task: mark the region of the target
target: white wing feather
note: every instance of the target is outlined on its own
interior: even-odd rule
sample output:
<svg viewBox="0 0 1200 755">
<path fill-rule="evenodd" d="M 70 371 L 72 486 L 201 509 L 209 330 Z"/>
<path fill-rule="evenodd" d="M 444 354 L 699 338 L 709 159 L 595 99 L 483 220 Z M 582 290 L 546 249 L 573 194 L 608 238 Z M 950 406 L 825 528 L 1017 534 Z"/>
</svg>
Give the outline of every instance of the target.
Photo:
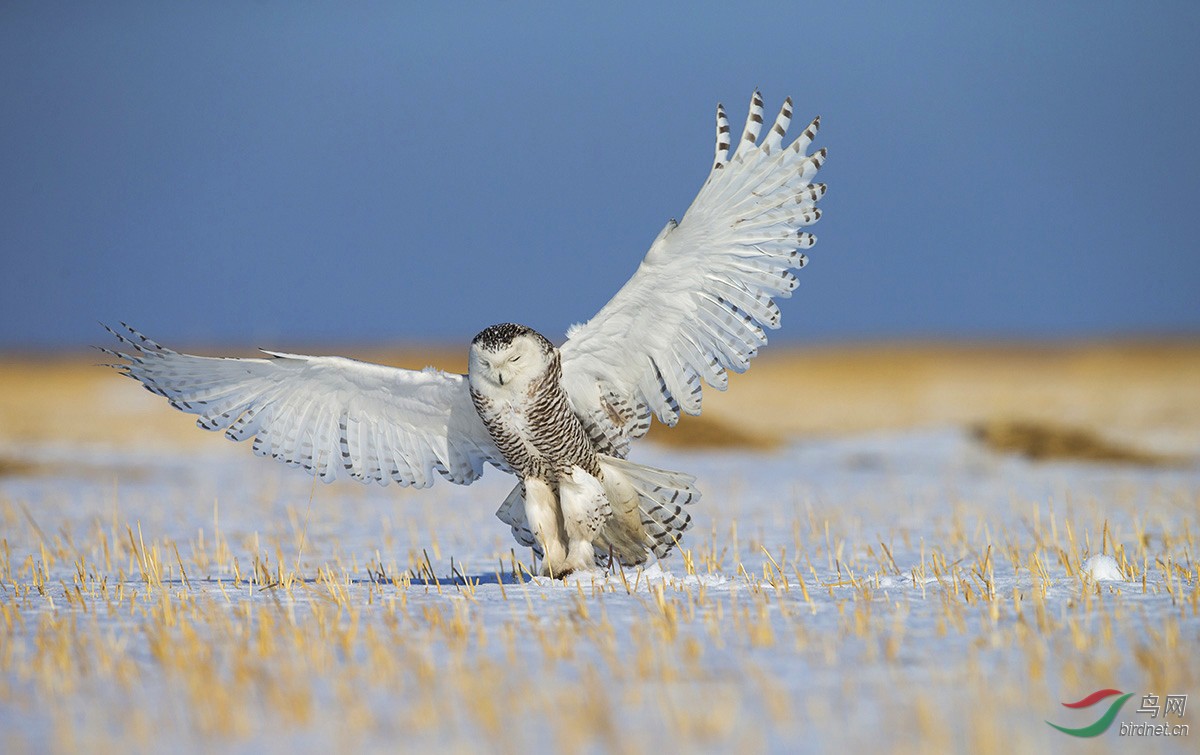
<svg viewBox="0 0 1200 755">
<path fill-rule="evenodd" d="M 825 149 L 806 154 L 819 126 L 819 117 L 788 147 L 781 143 L 793 113 L 789 97 L 762 144 L 756 144 L 762 127 L 762 99 L 755 91 L 746 125 L 733 157 L 729 160 L 730 134 L 723 107 L 718 106 L 716 159 L 711 173 L 680 223 L 669 222 L 650 248 L 636 273 L 601 311 L 587 323 L 572 328 L 562 349 L 563 383 L 577 415 L 592 423 L 592 436 L 640 437 L 649 428 L 649 411 L 670 426 L 683 414 L 700 414 L 702 381 L 722 391 L 727 387 L 727 369 L 742 373 L 767 339 L 763 328 L 779 328 L 780 312 L 772 298 L 790 296 L 798 281 L 791 272 L 804 266 L 808 259 L 799 251 L 813 246 L 816 237 L 801 229 L 815 223 L 821 214 L 815 205 L 825 192 L 825 185 L 811 183 L 826 157 Z"/>
<path fill-rule="evenodd" d="M 411 371 L 348 359 L 266 352 L 271 358 L 212 358 L 179 353 L 163 347 L 126 325 L 127 334 L 109 329 L 128 353 L 102 349 L 124 362 L 113 365 L 184 412 L 200 415 L 196 425 L 239 441 L 254 437 L 253 452 L 305 469 L 329 483 L 342 472 L 362 481 L 425 487 L 433 483 L 435 471 L 454 483 L 469 484 L 481 475 L 484 462 L 508 469 L 473 406 L 465 376 L 433 370 Z"/>
</svg>

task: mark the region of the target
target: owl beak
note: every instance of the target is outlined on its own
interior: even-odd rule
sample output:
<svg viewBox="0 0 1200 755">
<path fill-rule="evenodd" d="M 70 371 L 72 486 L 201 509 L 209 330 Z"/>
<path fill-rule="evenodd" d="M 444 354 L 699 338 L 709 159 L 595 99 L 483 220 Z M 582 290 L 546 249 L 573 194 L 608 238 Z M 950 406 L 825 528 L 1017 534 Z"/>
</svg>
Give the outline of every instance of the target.
<svg viewBox="0 0 1200 755">
<path fill-rule="evenodd" d="M 499 383 L 502 387 L 504 384 L 504 378 L 502 373 L 498 372 L 497 375 Z"/>
</svg>

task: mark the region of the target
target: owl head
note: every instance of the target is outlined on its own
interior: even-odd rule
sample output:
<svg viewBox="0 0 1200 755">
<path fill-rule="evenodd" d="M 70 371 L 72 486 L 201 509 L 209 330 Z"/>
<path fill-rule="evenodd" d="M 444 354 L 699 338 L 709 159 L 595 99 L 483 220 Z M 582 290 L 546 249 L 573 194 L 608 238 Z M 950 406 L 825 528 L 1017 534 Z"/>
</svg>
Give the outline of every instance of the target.
<svg viewBox="0 0 1200 755">
<path fill-rule="evenodd" d="M 543 375 L 553 362 L 555 347 L 543 336 L 529 327 L 517 324 L 505 323 L 491 326 L 479 333 L 472 341 L 469 357 L 469 380 L 475 389 L 486 393 L 509 392 L 515 393 L 526 390 L 533 381 Z"/>
</svg>

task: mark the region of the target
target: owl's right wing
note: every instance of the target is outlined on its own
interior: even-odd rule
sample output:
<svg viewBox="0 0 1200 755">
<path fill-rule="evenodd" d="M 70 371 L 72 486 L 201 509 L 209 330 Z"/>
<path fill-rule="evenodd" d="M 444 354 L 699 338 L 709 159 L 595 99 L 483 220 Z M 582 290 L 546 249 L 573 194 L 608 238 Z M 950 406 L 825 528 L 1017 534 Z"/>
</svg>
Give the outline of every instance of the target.
<svg viewBox="0 0 1200 755">
<path fill-rule="evenodd" d="M 356 479 L 386 485 L 390 479 L 404 486 L 425 487 L 432 484 L 434 471 L 454 483 L 469 484 L 481 475 L 485 461 L 507 471 L 507 466 L 473 406 L 466 377 L 434 370 L 412 371 L 341 358 L 266 352 L 270 358 L 214 358 L 175 353 L 125 325 L 126 334 L 110 329 L 125 351 L 100 349 L 122 361 L 112 365 L 182 411 L 200 415 L 196 425 L 210 431 L 223 430 L 230 440 L 240 441 L 254 436 L 253 451 L 260 456 L 270 456 L 330 482 L 343 472 Z"/>
<path fill-rule="evenodd" d="M 798 283 L 792 272 L 806 265 L 804 251 L 816 242 L 806 229 L 821 216 L 816 203 L 825 193 L 825 184 L 811 183 L 825 159 L 825 149 L 806 154 L 819 124 L 819 117 L 788 145 L 782 143 L 793 112 L 789 98 L 762 142 L 757 141 L 763 125 L 762 97 L 755 91 L 744 131 L 730 159 L 730 129 L 723 110 L 718 104 L 716 158 L 709 176 L 679 224 L 669 223 L 649 249 L 636 273 L 588 323 L 572 328 L 562 349 L 563 386 L 598 447 L 622 457 L 629 440 L 647 432 L 652 414 L 667 425 L 674 425 L 682 414 L 700 414 L 702 382 L 723 391 L 727 385 L 727 370 L 743 372 L 766 340 L 764 328 L 779 328 L 781 313 L 772 298 L 789 296 Z"/>
</svg>

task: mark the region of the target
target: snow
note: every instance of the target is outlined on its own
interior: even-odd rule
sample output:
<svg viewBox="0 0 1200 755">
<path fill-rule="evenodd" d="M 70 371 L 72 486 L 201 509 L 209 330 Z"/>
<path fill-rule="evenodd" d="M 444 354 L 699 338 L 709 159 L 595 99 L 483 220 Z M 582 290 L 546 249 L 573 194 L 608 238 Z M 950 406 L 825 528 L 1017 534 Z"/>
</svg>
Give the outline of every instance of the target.
<svg viewBox="0 0 1200 755">
<path fill-rule="evenodd" d="M 29 582 L 22 564 L 42 562 L 40 538 L 69 540 L 112 581 L 154 598 L 125 559 L 105 569 L 95 533 L 178 546 L 190 580 L 184 584 L 165 545 L 169 595 L 221 608 L 232 620 L 277 621 L 300 628 L 351 618 L 331 607 L 317 570 L 335 571 L 358 628 L 354 640 L 291 686 L 312 695 L 312 714 L 290 724 L 262 691 L 243 701 L 251 719 L 237 733 L 215 740 L 196 720 L 200 713 L 154 650 L 142 615 L 73 599 L 74 557 L 50 563 L 44 592 L 15 597 L 10 583 L 1 599 L 20 614 L 0 635 L 11 661 L 0 680 L 0 738 L 36 749 L 63 743 L 63 731 L 100 732 L 123 748 L 137 731 L 155 731 L 178 752 L 229 749 L 275 752 L 444 748 L 556 749 L 571 702 L 583 694 L 617 723 L 608 736 L 642 751 L 678 748 L 819 751 L 888 747 L 907 740 L 913 750 L 967 748 L 994 729 L 1023 750 L 1062 747 L 1064 739 L 1042 721 L 1062 715 L 1060 703 L 1104 686 L 1163 695 L 1189 691 L 1151 686 L 1197 676 L 1197 661 L 1172 655 L 1170 636 L 1194 644 L 1200 621 L 1186 599 L 1195 592 L 1193 562 L 1200 466 L 1157 468 L 1077 463 L 1035 463 L 986 451 L 953 428 L 798 442 L 776 453 L 674 451 L 642 445 L 633 460 L 696 474 L 704 497 L 692 507 L 691 569 L 679 553 L 639 570 L 578 573 L 563 582 L 513 573 L 511 537 L 493 513 L 510 488 L 510 478 L 493 471 L 468 489 L 440 483 L 427 491 L 320 483 L 219 439 L 198 449 L 47 446 L 0 449 L 57 470 L 53 475 L 0 478 L 0 517 L 14 582 Z M 46 622 L 70 616 L 131 660 L 139 684 L 113 687 L 102 672 L 61 689 L 41 687 L 29 674 Z M 232 557 L 247 575 L 256 554 L 299 568 L 306 581 L 288 593 L 233 582 Z M 427 677 L 402 664 L 392 682 L 365 675 L 381 663 L 361 643 L 364 632 L 381 633 L 408 663 L 430 664 Z M 1182 676 L 1152 675 L 1138 658 L 1137 647 L 1183 667 Z M 522 725 L 487 728 L 489 700 L 524 718 Z M 546 649 L 565 632 L 574 644 L 560 656 Z M 1126 582 L 1114 553 L 1124 553 L 1138 578 Z M 614 749 L 596 734 L 583 736 L 584 749 Z M 204 561 L 220 537 L 232 556 Z M 214 664 L 233 663 L 213 635 Z M 479 694 L 461 684 L 463 675 L 486 685 Z M 438 579 L 420 577 L 423 563 Z M 528 551 L 514 553 L 530 569 Z"/>
<path fill-rule="evenodd" d="M 1093 581 L 1125 581 L 1118 562 L 1111 555 L 1099 554 L 1090 557 L 1083 562 L 1082 569 Z"/>
</svg>

